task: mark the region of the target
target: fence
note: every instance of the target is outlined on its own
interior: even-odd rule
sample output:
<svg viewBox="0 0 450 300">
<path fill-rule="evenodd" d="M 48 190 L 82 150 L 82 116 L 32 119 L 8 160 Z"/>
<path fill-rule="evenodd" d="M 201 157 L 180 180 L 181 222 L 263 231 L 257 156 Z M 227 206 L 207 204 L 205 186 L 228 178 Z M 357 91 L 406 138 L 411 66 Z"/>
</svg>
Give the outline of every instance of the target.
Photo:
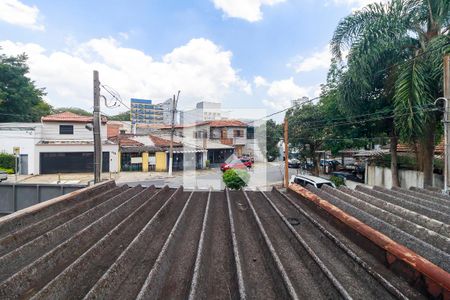
<svg viewBox="0 0 450 300">
<path fill-rule="evenodd" d="M 0 184 L 0 214 L 5 214 L 12 213 L 16 211 L 33 205 L 74 191 L 86 187 L 86 185 L 62 184 L 23 184 L 20 183 L 16 184 Z"/>
</svg>

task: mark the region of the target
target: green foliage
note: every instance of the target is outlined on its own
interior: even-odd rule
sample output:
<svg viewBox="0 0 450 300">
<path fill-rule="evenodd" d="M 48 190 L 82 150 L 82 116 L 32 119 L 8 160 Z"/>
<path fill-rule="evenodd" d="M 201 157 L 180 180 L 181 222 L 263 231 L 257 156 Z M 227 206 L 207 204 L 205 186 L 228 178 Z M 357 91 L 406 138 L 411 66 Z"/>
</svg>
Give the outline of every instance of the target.
<svg viewBox="0 0 450 300">
<path fill-rule="evenodd" d="M 265 126 L 265 130 L 260 128 L 255 132 L 260 133 L 265 132 L 265 137 L 259 136 L 257 138 L 260 143 L 260 148 L 266 150 L 266 157 L 268 161 L 272 161 L 279 157 L 280 155 L 279 151 L 278 144 L 283 137 L 283 129 L 282 125 L 277 123 L 271 119 L 261 126 Z M 265 146 L 264 144 L 265 141 Z"/>
<path fill-rule="evenodd" d="M 44 89 L 36 87 L 34 81 L 30 80 L 27 76 L 29 69 L 26 62 L 28 57 L 24 54 L 17 56 L 7 56 L 4 54 L 0 54 L 0 122 L 38 122 L 43 115 L 47 115 L 51 110 L 50 106 L 41 99 L 45 94 Z"/>
<path fill-rule="evenodd" d="M 4 153 L 0 153 L 0 168 L 10 169 L 14 169 L 15 167 L 15 156 L 11 154 Z"/>
<path fill-rule="evenodd" d="M 55 114 L 65 112 L 70 112 L 74 113 L 78 115 L 85 116 L 91 116 L 94 114 L 83 109 L 74 107 L 60 107 L 62 108 L 57 108 L 53 110 L 54 115 Z"/>
<path fill-rule="evenodd" d="M 343 178 L 339 176 L 334 176 L 334 175 L 330 177 L 330 181 L 334 183 L 336 187 L 343 186 L 345 186 L 345 182 L 344 178 Z"/>
<path fill-rule="evenodd" d="M 244 187 L 248 184 L 250 178 L 250 174 L 245 170 L 237 169 L 228 169 L 223 175 L 223 180 L 226 186 L 231 189 L 236 190 L 242 189 Z"/>
<path fill-rule="evenodd" d="M 130 121 L 130 111 L 125 111 L 127 112 L 120 113 L 116 115 L 110 116 L 108 118 L 109 120 L 122 121 Z"/>
<path fill-rule="evenodd" d="M 397 164 L 399 169 L 408 170 L 419 170 L 419 166 L 417 160 L 415 156 L 411 154 L 405 154 L 403 155 L 398 155 L 398 162 Z M 385 154 L 372 160 L 371 163 L 377 166 L 382 167 L 391 168 L 391 154 Z M 438 158 L 434 158 L 434 172 L 439 174 L 443 174 L 444 165 L 444 161 Z"/>
<path fill-rule="evenodd" d="M 210 160 L 206 160 L 205 163 L 205 167 L 209 169 L 210 167 Z"/>
<path fill-rule="evenodd" d="M 0 167 L 0 171 L 4 171 L 8 174 L 12 174 L 16 173 L 14 171 L 14 169 L 10 168 L 4 168 Z"/>
</svg>

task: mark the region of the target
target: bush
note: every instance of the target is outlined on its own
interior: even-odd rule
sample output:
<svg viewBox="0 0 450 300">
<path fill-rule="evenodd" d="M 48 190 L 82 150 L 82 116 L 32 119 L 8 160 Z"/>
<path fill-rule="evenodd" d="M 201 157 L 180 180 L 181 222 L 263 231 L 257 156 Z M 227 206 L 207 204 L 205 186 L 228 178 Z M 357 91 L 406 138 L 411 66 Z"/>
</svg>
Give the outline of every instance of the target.
<svg viewBox="0 0 450 300">
<path fill-rule="evenodd" d="M 343 178 L 339 176 L 331 176 L 330 179 L 330 181 L 334 183 L 336 186 L 337 187 L 341 186 L 345 186 L 345 182 L 344 178 Z"/>
<path fill-rule="evenodd" d="M 14 169 L 8 168 L 4 168 L 0 167 L 0 171 L 6 171 L 7 174 L 14 174 Z"/>
<path fill-rule="evenodd" d="M 226 186 L 231 189 L 236 190 L 238 190 L 246 186 L 247 186 L 250 177 L 249 173 L 245 170 L 241 170 L 229 169 L 223 175 L 223 180 Z"/>
<path fill-rule="evenodd" d="M 15 156 L 11 154 L 4 153 L 0 153 L 0 168 L 9 169 L 14 169 L 15 167 Z"/>
<path fill-rule="evenodd" d="M 210 167 L 210 160 L 206 160 L 205 163 L 205 167 L 209 169 Z"/>
</svg>

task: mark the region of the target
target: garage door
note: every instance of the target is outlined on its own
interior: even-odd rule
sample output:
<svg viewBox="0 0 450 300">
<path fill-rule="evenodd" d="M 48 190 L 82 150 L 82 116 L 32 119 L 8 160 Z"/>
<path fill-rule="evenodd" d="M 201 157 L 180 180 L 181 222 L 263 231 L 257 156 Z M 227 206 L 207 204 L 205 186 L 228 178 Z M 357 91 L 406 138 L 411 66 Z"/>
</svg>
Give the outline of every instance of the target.
<svg viewBox="0 0 450 300">
<path fill-rule="evenodd" d="M 75 152 L 53 153 L 43 152 L 45 153 L 40 153 L 40 174 L 65 173 L 74 173 L 93 172 L 94 165 L 94 161 L 93 152 Z M 109 172 L 109 152 L 103 152 L 102 165 L 102 172 Z"/>
</svg>

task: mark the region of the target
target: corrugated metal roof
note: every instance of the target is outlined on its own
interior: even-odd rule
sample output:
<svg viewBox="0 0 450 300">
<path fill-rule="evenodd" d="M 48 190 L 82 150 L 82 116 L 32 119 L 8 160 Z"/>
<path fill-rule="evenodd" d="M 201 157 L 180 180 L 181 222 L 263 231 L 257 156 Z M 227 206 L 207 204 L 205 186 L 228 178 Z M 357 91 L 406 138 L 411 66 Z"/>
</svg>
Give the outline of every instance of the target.
<svg viewBox="0 0 450 300">
<path fill-rule="evenodd" d="M 208 299 L 212 298 L 297 299 L 392 299 L 421 298 L 421 295 L 333 226 L 328 221 L 299 199 L 275 190 L 270 192 L 254 191 L 192 191 L 168 188 L 116 186 L 114 182 L 107 182 L 45 202 L 0 219 L 0 298 L 67 299 Z"/>
</svg>

